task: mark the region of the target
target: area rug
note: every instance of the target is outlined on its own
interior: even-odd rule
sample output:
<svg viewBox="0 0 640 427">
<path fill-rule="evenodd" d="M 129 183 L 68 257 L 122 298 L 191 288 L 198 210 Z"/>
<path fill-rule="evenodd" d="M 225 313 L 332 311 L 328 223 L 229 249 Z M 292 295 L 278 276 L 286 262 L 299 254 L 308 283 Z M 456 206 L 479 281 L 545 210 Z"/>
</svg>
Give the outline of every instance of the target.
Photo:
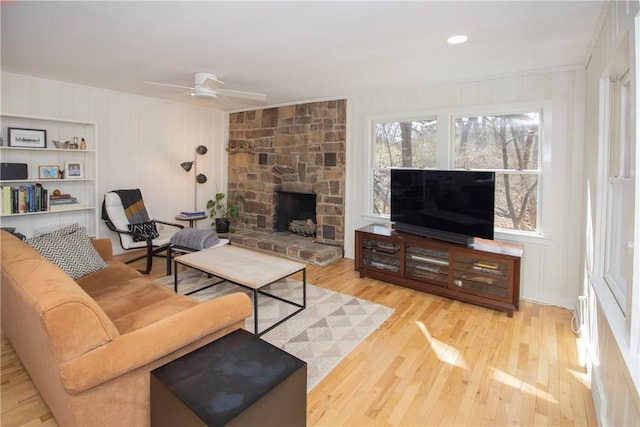
<svg viewBox="0 0 640 427">
<path fill-rule="evenodd" d="M 261 338 L 307 362 L 307 391 L 311 391 L 339 362 L 391 315 L 393 309 L 367 301 L 312 285 L 307 283 L 307 305 L 305 309 L 265 334 Z M 191 295 L 201 301 L 236 292 L 251 293 L 243 288 L 193 270 L 179 273 L 179 293 L 185 293 L 213 283 L 218 283 L 212 287 Z M 261 294 L 258 298 L 259 330 L 263 330 L 298 308 Z M 293 279 L 284 279 L 263 289 L 275 295 L 298 302 L 302 302 L 302 289 L 301 282 Z M 173 290 L 173 275 L 155 280 L 159 283 Z M 254 321 L 252 316 L 246 320 L 245 329 L 254 333 Z"/>
</svg>

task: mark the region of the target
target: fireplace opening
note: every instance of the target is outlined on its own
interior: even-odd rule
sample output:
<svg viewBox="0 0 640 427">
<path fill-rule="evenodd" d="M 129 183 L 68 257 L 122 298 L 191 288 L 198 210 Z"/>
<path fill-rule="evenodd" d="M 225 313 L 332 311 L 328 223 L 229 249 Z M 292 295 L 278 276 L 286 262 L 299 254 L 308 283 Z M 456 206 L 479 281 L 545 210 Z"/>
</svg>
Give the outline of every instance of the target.
<svg viewBox="0 0 640 427">
<path fill-rule="evenodd" d="M 316 237 L 316 194 L 285 192 L 278 191 L 276 203 L 276 231 L 290 231 L 296 234 L 311 237 Z"/>
</svg>

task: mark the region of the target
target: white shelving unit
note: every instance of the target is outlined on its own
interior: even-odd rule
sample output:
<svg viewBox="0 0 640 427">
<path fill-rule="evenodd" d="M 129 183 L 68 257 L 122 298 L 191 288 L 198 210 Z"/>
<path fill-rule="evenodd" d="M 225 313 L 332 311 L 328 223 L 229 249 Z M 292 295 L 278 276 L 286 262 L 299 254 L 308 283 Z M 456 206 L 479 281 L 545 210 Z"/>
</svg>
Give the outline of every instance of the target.
<svg viewBox="0 0 640 427">
<path fill-rule="evenodd" d="M 47 189 L 50 196 L 57 188 L 62 194 L 67 193 L 78 199 L 78 205 L 37 212 L 5 214 L 0 209 L 0 226 L 5 227 L 15 227 L 16 231 L 28 237 L 73 223 L 78 223 L 85 227 L 90 235 L 96 235 L 98 229 L 99 213 L 97 173 L 97 131 L 95 123 L 49 118 L 16 115 L 0 113 L 0 134 L 3 139 L 3 144 L 0 148 L 0 162 L 5 163 L 26 163 L 28 170 L 27 180 L 1 180 L 0 185 L 16 187 L 40 184 Z M 34 148 L 8 147 L 8 128 L 17 128 L 46 130 L 46 148 Z M 71 178 L 63 179 L 39 179 L 39 166 L 56 166 L 64 170 L 67 162 L 77 162 L 83 164 L 83 178 Z M 87 146 L 85 150 L 75 149 L 57 149 L 51 140 L 73 140 L 74 136 L 80 141 L 84 138 Z"/>
</svg>

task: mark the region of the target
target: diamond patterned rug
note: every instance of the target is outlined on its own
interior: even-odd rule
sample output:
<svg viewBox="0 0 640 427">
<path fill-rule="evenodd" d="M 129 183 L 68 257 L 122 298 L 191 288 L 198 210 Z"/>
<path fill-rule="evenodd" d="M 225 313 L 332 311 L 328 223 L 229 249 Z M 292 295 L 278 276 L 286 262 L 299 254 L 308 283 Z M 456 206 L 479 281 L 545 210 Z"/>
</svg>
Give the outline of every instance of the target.
<svg viewBox="0 0 640 427">
<path fill-rule="evenodd" d="M 307 305 L 305 309 L 261 337 L 261 338 L 307 362 L 308 378 L 307 391 L 311 390 L 348 354 L 391 315 L 393 309 L 367 301 L 312 285 L 307 284 Z M 249 292 L 242 287 L 228 283 L 193 270 L 179 273 L 179 292 L 184 293 L 214 283 L 218 284 L 191 296 L 201 301 L 234 292 Z M 264 295 L 258 295 L 259 331 L 263 330 L 298 308 Z M 302 285 L 300 281 L 289 279 L 284 279 L 263 289 L 271 294 L 302 303 Z M 155 280 L 159 283 L 173 290 L 173 275 Z M 245 329 L 254 333 L 254 321 L 252 316 L 246 320 Z"/>
</svg>

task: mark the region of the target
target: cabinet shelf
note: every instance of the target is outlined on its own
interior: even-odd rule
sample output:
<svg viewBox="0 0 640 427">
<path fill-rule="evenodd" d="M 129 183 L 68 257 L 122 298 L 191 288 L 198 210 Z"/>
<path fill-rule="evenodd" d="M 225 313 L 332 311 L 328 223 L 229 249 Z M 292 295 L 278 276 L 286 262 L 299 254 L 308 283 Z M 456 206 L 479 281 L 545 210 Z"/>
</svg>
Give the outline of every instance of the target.
<svg viewBox="0 0 640 427">
<path fill-rule="evenodd" d="M 71 179 L 36 179 L 14 180 L 0 180 L 0 185 L 19 184 L 37 183 L 44 184 L 56 182 L 64 183 L 79 182 L 93 182 L 96 180 L 93 178 L 75 178 Z"/>
<path fill-rule="evenodd" d="M 85 153 L 92 154 L 96 151 L 85 149 L 87 150 L 75 149 L 63 149 L 46 147 L 46 148 L 17 147 L 0 146 L 0 152 L 4 151 L 9 152 L 14 151 L 18 152 L 22 151 L 37 152 L 42 152 L 44 151 L 49 152 L 72 153 Z"/>
<path fill-rule="evenodd" d="M 6 218 L 26 216 L 34 215 L 51 214 L 61 213 L 68 212 L 90 210 L 94 210 L 97 208 L 94 206 L 83 205 L 81 206 L 75 206 L 67 208 L 57 208 L 53 210 L 32 212 L 17 213 L 7 214 L 1 214 L 0 217 L 4 219 Z"/>
<path fill-rule="evenodd" d="M 398 232 L 380 224 L 374 224 L 355 231 L 355 269 L 360 272 L 361 277 L 367 276 L 462 301 L 506 311 L 509 317 L 519 308 L 520 276 L 522 246 L 506 242 L 479 240 L 477 245 L 467 247 L 419 236 Z"/>
</svg>

